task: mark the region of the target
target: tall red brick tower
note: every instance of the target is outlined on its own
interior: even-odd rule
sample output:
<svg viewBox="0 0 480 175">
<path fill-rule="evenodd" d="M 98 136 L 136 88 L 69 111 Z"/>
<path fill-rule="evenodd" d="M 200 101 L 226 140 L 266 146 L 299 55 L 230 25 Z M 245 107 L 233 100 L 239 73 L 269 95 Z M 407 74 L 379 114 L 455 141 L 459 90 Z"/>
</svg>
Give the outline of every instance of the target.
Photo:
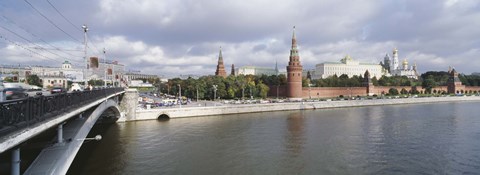
<svg viewBox="0 0 480 175">
<path fill-rule="evenodd" d="M 458 74 L 456 70 L 454 68 L 453 70 L 449 71 L 449 75 L 450 73 L 449 79 L 447 81 L 447 92 L 450 94 L 456 94 L 460 93 L 460 90 L 464 89 L 465 86 L 464 86 L 458 77 Z"/>
<path fill-rule="evenodd" d="M 295 25 L 293 28 L 292 44 L 290 52 L 289 63 L 287 67 L 287 97 L 292 100 L 301 100 L 302 98 L 302 72 L 303 68 L 299 60 L 300 58 L 298 53 L 296 37 L 295 32 Z"/>
<path fill-rule="evenodd" d="M 220 48 L 218 62 L 215 74 L 216 76 L 227 77 L 227 76 L 224 66 L 222 53 L 221 46 Z"/>
</svg>

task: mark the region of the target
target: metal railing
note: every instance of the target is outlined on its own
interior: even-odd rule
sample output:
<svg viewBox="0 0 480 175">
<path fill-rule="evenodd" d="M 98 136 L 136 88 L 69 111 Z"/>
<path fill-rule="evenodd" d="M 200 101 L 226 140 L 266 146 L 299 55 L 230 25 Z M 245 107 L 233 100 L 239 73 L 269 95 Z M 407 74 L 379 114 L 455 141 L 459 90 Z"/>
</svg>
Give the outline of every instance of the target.
<svg viewBox="0 0 480 175">
<path fill-rule="evenodd" d="M 122 88 L 105 88 L 103 89 L 99 89 L 88 91 L 55 94 L 47 96 L 37 96 L 7 101 L 0 102 L 0 136 L 10 133 L 12 131 L 24 128 L 34 124 L 45 120 L 67 111 L 78 108 L 94 101 L 125 90 Z"/>
</svg>

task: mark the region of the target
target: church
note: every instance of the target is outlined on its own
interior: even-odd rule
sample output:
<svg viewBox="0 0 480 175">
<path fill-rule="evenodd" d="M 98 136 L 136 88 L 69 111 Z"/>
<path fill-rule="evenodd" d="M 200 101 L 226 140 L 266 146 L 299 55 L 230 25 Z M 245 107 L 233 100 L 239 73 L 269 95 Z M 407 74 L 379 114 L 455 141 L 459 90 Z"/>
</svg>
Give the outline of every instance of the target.
<svg viewBox="0 0 480 175">
<path fill-rule="evenodd" d="M 417 71 L 417 67 L 416 63 L 412 66 L 410 68 L 407 59 L 406 59 L 402 62 L 402 66 L 399 65 L 398 52 L 399 51 L 395 48 L 393 51 L 393 57 L 391 60 L 390 57 L 387 52 L 384 58 L 384 63 L 380 62 L 380 64 L 384 69 L 388 71 L 388 73 L 392 76 L 406 76 L 409 78 L 418 79 L 419 75 Z"/>
</svg>

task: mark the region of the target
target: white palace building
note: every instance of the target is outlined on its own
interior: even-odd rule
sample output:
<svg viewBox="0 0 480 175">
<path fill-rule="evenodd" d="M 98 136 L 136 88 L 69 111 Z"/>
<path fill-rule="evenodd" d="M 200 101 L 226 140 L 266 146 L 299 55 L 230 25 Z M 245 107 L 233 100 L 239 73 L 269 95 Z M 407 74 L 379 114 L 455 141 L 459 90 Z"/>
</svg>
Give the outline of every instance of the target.
<svg viewBox="0 0 480 175">
<path fill-rule="evenodd" d="M 362 76 L 368 70 L 372 78 L 373 77 L 379 78 L 382 76 L 406 76 L 410 78 L 418 79 L 417 67 L 415 63 L 410 68 L 406 59 L 402 62 L 402 67 L 400 67 L 398 59 L 398 50 L 394 48 L 393 53 L 393 59 L 391 60 L 387 53 L 384 59 L 384 63 L 380 62 L 380 64 L 370 63 L 364 63 L 354 60 L 348 55 L 341 59 L 340 62 L 328 62 L 317 64 L 313 72 L 312 79 L 320 79 L 327 78 L 334 75 L 340 76 L 344 74 L 348 75 L 348 77 L 356 76 Z"/>
<path fill-rule="evenodd" d="M 349 78 L 355 75 L 359 76 L 363 76 L 363 75 L 367 69 L 372 77 L 380 77 L 386 73 L 383 68 L 380 64 L 368 63 L 362 63 L 358 61 L 353 60 L 348 54 L 338 62 L 328 62 L 317 64 L 313 76 L 312 74 L 312 79 L 320 79 L 327 78 L 334 75 L 340 76 L 345 73 Z"/>
</svg>

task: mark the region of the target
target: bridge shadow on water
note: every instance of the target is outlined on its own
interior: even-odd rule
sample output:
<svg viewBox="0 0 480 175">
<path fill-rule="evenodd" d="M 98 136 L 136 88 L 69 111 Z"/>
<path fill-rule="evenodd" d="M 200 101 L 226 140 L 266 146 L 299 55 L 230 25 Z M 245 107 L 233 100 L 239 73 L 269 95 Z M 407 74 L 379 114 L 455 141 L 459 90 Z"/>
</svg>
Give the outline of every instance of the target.
<svg viewBox="0 0 480 175">
<path fill-rule="evenodd" d="M 120 137 L 118 134 L 122 124 L 113 123 L 104 121 L 97 124 L 92 128 L 87 137 L 92 138 L 98 135 L 102 135 L 102 140 L 98 141 L 85 141 L 76 156 L 67 173 L 68 174 L 111 174 L 112 170 L 99 167 L 87 167 L 84 162 L 97 161 L 93 158 L 97 156 L 104 157 L 115 157 L 117 153 L 122 152 L 122 147 L 117 145 L 122 145 L 119 141 L 118 137 Z M 102 142 L 110 143 L 107 145 Z"/>
</svg>

